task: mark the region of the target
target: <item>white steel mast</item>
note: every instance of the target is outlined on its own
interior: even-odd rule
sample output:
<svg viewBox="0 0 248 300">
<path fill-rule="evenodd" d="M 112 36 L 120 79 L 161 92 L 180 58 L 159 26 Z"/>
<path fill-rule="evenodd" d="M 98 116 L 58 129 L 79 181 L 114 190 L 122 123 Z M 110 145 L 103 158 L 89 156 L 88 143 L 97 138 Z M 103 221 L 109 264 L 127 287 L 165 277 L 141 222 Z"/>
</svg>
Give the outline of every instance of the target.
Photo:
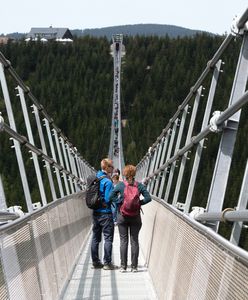
<svg viewBox="0 0 248 300">
<path fill-rule="evenodd" d="M 110 52 L 113 57 L 114 67 L 114 75 L 113 98 L 112 118 L 111 127 L 111 132 L 109 152 L 109 156 L 113 161 L 114 167 L 120 169 L 121 173 L 124 166 L 124 162 L 122 141 L 121 124 L 121 113 L 120 90 L 121 60 L 125 53 L 125 47 L 123 44 L 123 34 L 117 34 L 112 36 L 112 40 L 113 42 L 110 48 L 112 52 Z"/>
</svg>

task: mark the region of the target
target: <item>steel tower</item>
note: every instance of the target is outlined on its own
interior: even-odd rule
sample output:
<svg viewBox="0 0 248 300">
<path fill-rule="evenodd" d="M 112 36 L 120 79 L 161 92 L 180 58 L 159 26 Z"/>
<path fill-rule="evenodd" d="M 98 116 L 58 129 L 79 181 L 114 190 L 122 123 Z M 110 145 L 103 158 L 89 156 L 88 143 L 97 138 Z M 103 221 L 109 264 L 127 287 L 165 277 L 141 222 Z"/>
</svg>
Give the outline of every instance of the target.
<svg viewBox="0 0 248 300">
<path fill-rule="evenodd" d="M 122 171 L 124 164 L 123 149 L 122 145 L 121 122 L 121 113 L 120 90 L 121 60 L 125 53 L 125 47 L 123 44 L 123 34 L 117 34 L 112 36 L 112 40 L 113 42 L 110 48 L 110 53 L 113 57 L 114 67 L 114 74 L 113 97 L 113 103 L 112 114 L 111 131 L 109 151 L 109 156 L 113 161 L 114 167 L 119 169 L 122 173 Z"/>
</svg>

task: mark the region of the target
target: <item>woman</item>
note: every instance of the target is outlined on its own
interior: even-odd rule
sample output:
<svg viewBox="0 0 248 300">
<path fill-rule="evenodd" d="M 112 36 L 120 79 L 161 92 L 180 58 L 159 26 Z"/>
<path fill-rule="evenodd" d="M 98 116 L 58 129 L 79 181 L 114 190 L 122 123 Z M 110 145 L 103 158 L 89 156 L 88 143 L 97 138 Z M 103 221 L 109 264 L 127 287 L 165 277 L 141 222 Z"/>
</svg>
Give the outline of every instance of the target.
<svg viewBox="0 0 248 300">
<path fill-rule="evenodd" d="M 135 181 L 136 167 L 132 165 L 128 165 L 124 167 L 123 174 L 126 180 L 118 183 L 110 195 L 110 201 L 114 202 L 118 202 L 118 195 L 120 195 L 121 203 L 117 218 L 117 223 L 119 231 L 120 237 L 120 248 L 121 266 L 120 271 L 125 272 L 127 268 L 128 240 L 130 234 L 131 248 L 131 272 L 137 272 L 139 249 L 139 244 L 138 237 L 142 224 L 140 213 L 141 205 L 146 204 L 151 201 L 151 197 L 149 193 L 144 185 L 140 183 Z M 141 201 L 139 197 L 141 193 L 144 197 Z"/>
<path fill-rule="evenodd" d="M 118 205 L 120 201 L 118 199 L 118 202 L 112 202 L 111 206 L 113 217 L 114 224 L 117 225 L 117 219 Z M 112 179 L 113 185 L 114 187 L 120 182 L 119 178 L 120 180 L 120 171 L 119 169 L 115 169 L 113 172 L 112 176 L 111 180 Z"/>
</svg>

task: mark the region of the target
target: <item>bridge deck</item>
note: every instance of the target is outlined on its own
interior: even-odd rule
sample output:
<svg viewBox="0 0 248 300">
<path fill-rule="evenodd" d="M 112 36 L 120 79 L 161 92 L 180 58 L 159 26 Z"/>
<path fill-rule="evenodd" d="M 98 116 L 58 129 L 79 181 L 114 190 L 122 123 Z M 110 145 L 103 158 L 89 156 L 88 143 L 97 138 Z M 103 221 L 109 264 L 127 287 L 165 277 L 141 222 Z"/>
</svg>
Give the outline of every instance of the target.
<svg viewBox="0 0 248 300">
<path fill-rule="evenodd" d="M 147 270 L 144 266 L 144 260 L 141 252 L 139 258 L 139 267 L 137 273 L 131 273 L 130 269 L 129 267 L 126 273 L 121 273 L 118 269 L 113 271 L 97 270 L 91 268 L 90 245 L 91 236 L 90 237 L 85 248 L 82 253 L 71 279 L 64 294 L 63 300 L 84 299 L 109 299 L 120 300 L 124 299 L 147 300 L 157 299 L 156 295 L 155 295 L 151 280 Z M 113 249 L 113 263 L 119 266 L 119 237 L 118 230 L 116 227 Z"/>
</svg>

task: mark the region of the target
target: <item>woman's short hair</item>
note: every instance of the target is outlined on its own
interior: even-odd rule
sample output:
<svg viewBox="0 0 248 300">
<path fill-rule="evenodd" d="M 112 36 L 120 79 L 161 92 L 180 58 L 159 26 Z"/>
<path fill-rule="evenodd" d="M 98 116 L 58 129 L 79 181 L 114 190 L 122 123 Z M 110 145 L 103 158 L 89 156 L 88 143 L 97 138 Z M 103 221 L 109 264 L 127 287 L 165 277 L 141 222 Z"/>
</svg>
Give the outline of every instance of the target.
<svg viewBox="0 0 248 300">
<path fill-rule="evenodd" d="M 113 170 L 113 175 L 116 174 L 120 175 L 120 170 L 117 168 Z"/>
<path fill-rule="evenodd" d="M 134 178 L 136 174 L 136 167 L 132 165 L 127 165 L 124 167 L 123 174 L 126 178 L 130 178 L 130 177 Z"/>
<path fill-rule="evenodd" d="M 114 167 L 113 166 L 113 161 L 112 160 L 108 158 L 104 158 L 103 160 L 102 158 L 101 165 L 101 169 L 103 170 L 105 170 L 110 166 Z"/>
<path fill-rule="evenodd" d="M 118 181 L 119 179 L 119 175 L 115 173 L 115 174 L 112 175 L 112 180 L 114 180 Z"/>
</svg>

